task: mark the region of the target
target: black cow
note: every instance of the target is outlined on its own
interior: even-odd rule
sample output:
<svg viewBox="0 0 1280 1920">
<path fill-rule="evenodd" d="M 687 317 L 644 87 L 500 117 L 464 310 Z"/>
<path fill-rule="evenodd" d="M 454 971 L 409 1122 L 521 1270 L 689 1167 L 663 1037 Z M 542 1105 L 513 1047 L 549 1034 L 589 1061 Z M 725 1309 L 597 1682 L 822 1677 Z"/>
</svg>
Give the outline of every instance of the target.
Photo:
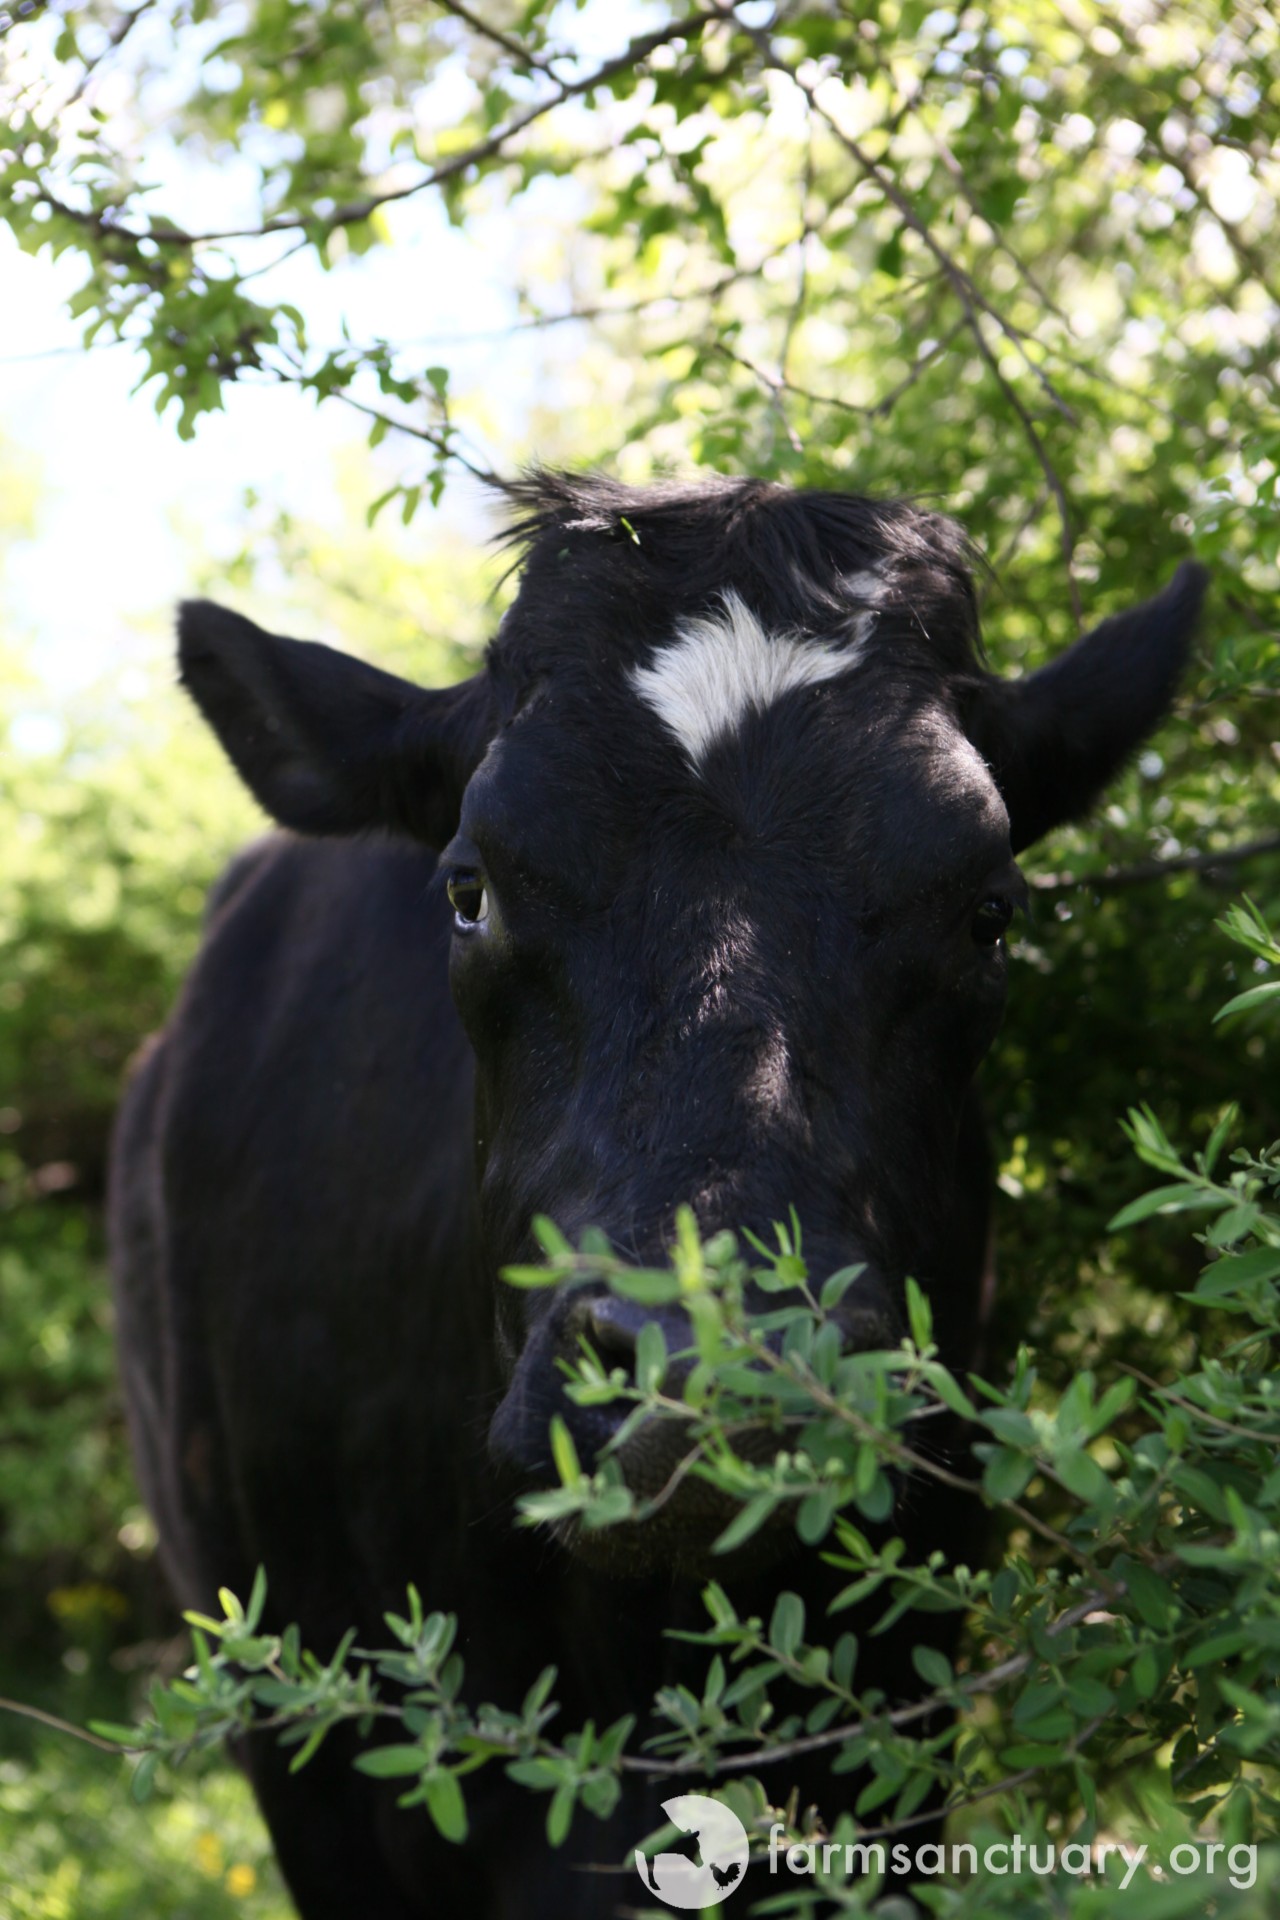
<svg viewBox="0 0 1280 1920">
<path fill-rule="evenodd" d="M 131 1082 L 116 1138 L 112 1225 L 122 1353 L 136 1455 L 176 1594 L 206 1609 L 220 1583 L 244 1592 L 263 1562 L 274 1616 L 321 1650 L 354 1623 L 367 1644 L 409 1581 L 461 1618 L 470 1697 L 514 1704 L 545 1661 L 558 1664 L 565 1726 L 642 1707 L 681 1657 L 664 1628 L 704 1624 L 696 1588 L 712 1533 L 691 1480 L 652 1526 L 624 1532 L 614 1566 L 512 1525 L 511 1485 L 546 1478 L 548 1417 L 559 1409 L 589 1462 L 611 1417 L 566 1404 L 557 1363 L 585 1327 L 615 1362 L 632 1348 L 640 1314 L 612 1298 L 517 1293 L 496 1280 L 502 1265 L 531 1257 L 530 1216 L 547 1213 L 571 1236 L 590 1223 L 639 1260 L 660 1259 L 678 1203 L 690 1202 L 703 1229 L 767 1229 L 796 1207 L 812 1271 L 867 1263 L 846 1304 L 851 1344 L 893 1343 L 908 1271 L 929 1288 L 944 1358 L 963 1367 L 979 1328 L 990 1171 L 970 1083 L 1002 1017 L 1006 929 L 1023 893 L 1015 853 L 1088 805 L 1169 704 L 1203 592 L 1201 570 L 1185 564 L 1158 598 L 1105 623 L 1043 671 L 1010 684 L 983 669 L 966 547 L 952 523 L 917 507 L 725 479 L 645 489 L 541 473 L 517 488 L 520 592 L 474 679 L 427 692 L 323 647 L 276 638 L 207 603 L 182 610 L 181 676 L 252 792 L 285 829 L 240 857 L 213 894 L 205 944 L 172 1021 Z M 336 1736 L 297 1777 L 266 1737 L 246 1757 L 292 1893 L 307 1920 L 597 1916 L 636 1899 L 635 1884 L 574 1870 L 574 1861 L 620 1861 L 659 1820 L 652 1805 L 628 1797 L 605 1829 L 581 1815 L 561 1853 L 545 1845 L 541 1803 L 487 1771 L 470 1784 L 472 1839 L 455 1849 L 363 1775 Z M 916 1546 L 975 1552 L 972 1519 L 919 1487 L 899 1515 Z M 772 1588 L 797 1584 L 820 1605 L 819 1574 L 796 1563 L 727 1577 L 743 1607 L 767 1613 Z M 667 1425 L 633 1437 L 623 1466 L 640 1490 L 669 1475 Z M 878 1655 L 877 1678 L 892 1694 L 911 1690 L 908 1627 Z M 830 1812 L 849 1788 L 814 1764 L 795 1781 Z"/>
</svg>

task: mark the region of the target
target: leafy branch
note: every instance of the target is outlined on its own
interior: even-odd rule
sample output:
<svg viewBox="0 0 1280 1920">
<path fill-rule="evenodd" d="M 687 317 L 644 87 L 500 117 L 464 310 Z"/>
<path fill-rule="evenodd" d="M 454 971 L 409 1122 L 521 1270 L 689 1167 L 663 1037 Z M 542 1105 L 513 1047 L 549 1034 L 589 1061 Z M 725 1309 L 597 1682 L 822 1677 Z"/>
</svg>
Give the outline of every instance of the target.
<svg viewBox="0 0 1280 1920">
<path fill-rule="evenodd" d="M 908 1336 L 887 1352 L 846 1351 L 860 1268 L 810 1282 L 794 1220 L 745 1254 L 727 1233 L 703 1243 L 688 1212 L 680 1215 L 669 1268 L 635 1269 L 590 1233 L 574 1248 L 545 1220 L 536 1226 L 544 1261 L 507 1274 L 516 1287 L 590 1288 L 648 1308 L 683 1309 L 691 1343 L 671 1354 L 655 1318 L 643 1322 L 632 1373 L 584 1345 L 565 1382 L 577 1404 L 623 1403 L 618 1437 L 587 1472 L 562 1420 L 551 1434 L 559 1485 L 521 1501 L 525 1525 L 604 1529 L 645 1519 L 671 1491 L 641 1501 L 627 1486 L 616 1457 L 639 1420 L 682 1423 L 682 1466 L 727 1497 L 730 1516 L 712 1550 L 728 1557 L 765 1526 L 785 1526 L 848 1578 L 816 1620 L 795 1591 L 779 1593 L 768 1621 L 740 1615 L 722 1581 L 704 1585 L 705 1628 L 676 1635 L 705 1654 L 702 1684 L 661 1687 L 645 1718 L 556 1732 L 555 1669 L 537 1675 L 517 1708 L 468 1704 L 454 1617 L 426 1610 L 413 1588 L 404 1614 L 387 1614 L 388 1647 L 357 1647 L 350 1632 L 326 1660 L 301 1646 L 297 1628 L 268 1629 L 261 1572 L 246 1604 L 224 1591 L 221 1617 L 190 1614 L 194 1663 L 178 1681 L 152 1684 L 149 1712 L 137 1726 L 95 1725 L 91 1736 L 135 1755 L 134 1792 L 150 1792 L 157 1769 L 234 1734 L 275 1735 L 303 1767 L 335 1727 L 355 1728 L 358 1767 L 422 1809 L 448 1840 L 465 1839 L 469 1777 L 495 1765 L 516 1785 L 546 1796 L 548 1842 L 562 1843 L 579 1808 L 602 1819 L 616 1808 L 624 1777 L 712 1780 L 761 1847 L 778 1818 L 796 1840 L 911 1831 L 939 1794 L 951 1809 L 1019 1800 L 1021 1822 L 1064 1809 L 1088 1832 L 1102 1783 L 1171 1748 L 1171 1783 L 1187 1821 L 1274 1827 L 1280 1766 L 1280 1587 L 1273 1544 L 1280 1507 L 1280 1392 L 1264 1358 L 1280 1327 L 1280 1147 L 1226 1154 L 1236 1112 L 1223 1113 L 1202 1151 L 1182 1157 L 1149 1110 L 1135 1108 L 1126 1127 L 1137 1155 L 1164 1180 L 1115 1215 L 1116 1233 L 1176 1214 L 1198 1217 L 1208 1261 L 1190 1300 L 1249 1329 L 1172 1386 L 1130 1368 L 1104 1389 L 1084 1371 L 1056 1398 L 1042 1389 L 1025 1351 L 1006 1386 L 957 1377 L 938 1359 L 926 1297 L 907 1284 Z M 1004 1515 L 1011 1545 L 996 1571 L 948 1565 L 937 1551 L 913 1562 L 892 1524 L 902 1474 L 934 1476 Z M 966 1616 L 969 1652 L 955 1665 L 930 1643 L 914 1648 L 921 1698 L 889 1700 L 863 1652 L 907 1614 Z M 856 1779 L 852 1821 L 773 1807 L 758 1776 L 819 1751 Z M 915 1438 L 934 1419 L 967 1422 L 982 1478 L 956 1475 Z M 1280 943 L 1248 901 L 1228 914 L 1222 929 L 1266 968 L 1280 967 Z M 1266 979 L 1223 1009 L 1236 1018 L 1268 1010 L 1280 984 Z M 765 1431 L 775 1442 L 768 1460 L 739 1442 Z"/>
</svg>

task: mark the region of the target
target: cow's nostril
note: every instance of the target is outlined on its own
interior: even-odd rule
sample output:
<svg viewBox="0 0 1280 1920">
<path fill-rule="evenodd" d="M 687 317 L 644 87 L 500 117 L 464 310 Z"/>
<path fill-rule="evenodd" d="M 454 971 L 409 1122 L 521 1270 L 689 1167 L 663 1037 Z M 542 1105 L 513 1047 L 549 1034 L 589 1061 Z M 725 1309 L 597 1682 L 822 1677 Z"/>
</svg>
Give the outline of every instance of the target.
<svg viewBox="0 0 1280 1920">
<path fill-rule="evenodd" d="M 628 1314 L 618 1311 L 620 1303 L 610 1297 L 591 1302 L 588 1312 L 586 1330 L 587 1336 L 604 1361 L 615 1360 L 630 1364 L 634 1359 L 637 1331 Z"/>
</svg>

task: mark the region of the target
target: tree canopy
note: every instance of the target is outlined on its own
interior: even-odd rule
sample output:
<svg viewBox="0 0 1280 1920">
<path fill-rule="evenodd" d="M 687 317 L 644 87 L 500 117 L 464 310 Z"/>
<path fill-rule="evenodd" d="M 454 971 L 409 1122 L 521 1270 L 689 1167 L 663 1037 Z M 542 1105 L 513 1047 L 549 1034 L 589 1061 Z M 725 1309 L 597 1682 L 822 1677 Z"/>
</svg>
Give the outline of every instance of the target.
<svg viewBox="0 0 1280 1920">
<path fill-rule="evenodd" d="M 577 364 L 559 388 L 560 430 L 534 413 L 530 428 L 587 460 L 623 458 L 638 472 L 689 462 L 864 489 L 934 494 L 963 515 L 1018 601 L 1037 601 L 1060 634 L 1082 605 L 1147 575 L 1182 545 L 1215 563 L 1228 601 L 1234 669 L 1248 672 L 1259 614 L 1275 590 L 1277 227 L 1280 26 L 1261 6 L 1029 0 L 951 10 L 912 0 L 625 6 L 446 0 L 428 6 L 148 0 L 143 4 L 12 8 L 5 41 L 10 131 L 0 150 L 0 204 L 24 247 L 76 251 L 86 270 L 76 301 L 89 340 L 123 336 L 141 346 L 155 397 L 187 434 L 232 381 L 282 381 L 369 412 L 372 437 L 400 433 L 404 509 L 459 467 L 508 472 L 514 449 L 472 394 L 454 394 L 448 364 L 395 337 L 331 338 L 283 294 L 282 262 L 303 251 L 327 265 L 398 242 L 422 200 L 507 254 L 520 327 L 571 330 Z"/>
<path fill-rule="evenodd" d="M 1275 1749 L 1274 1400 L 1265 1369 L 1279 1274 L 1273 1200 L 1280 1099 L 1261 1002 L 1212 1029 L 1213 1012 L 1275 965 L 1272 939 L 1215 926 L 1241 882 L 1280 925 L 1280 658 L 1276 484 L 1280 455 L 1280 24 L 1247 0 L 1025 0 L 949 9 L 914 0 L 528 0 L 90 0 L 0 0 L 0 214 L 24 249 L 74 258 L 86 344 L 134 354 L 148 399 L 193 439 L 229 389 L 285 385 L 360 420 L 375 451 L 345 478 L 354 516 L 400 513 L 338 536 L 250 503 L 242 556 L 209 587 L 304 602 L 320 628 L 404 671 L 450 677 L 490 622 L 479 563 L 432 551 L 430 509 L 456 478 L 500 482 L 533 455 L 645 477 L 696 466 L 926 500 L 957 515 L 990 565 L 980 584 L 988 649 L 1001 672 L 1036 667 L 1081 627 L 1153 590 L 1192 552 L 1214 576 L 1206 630 L 1174 718 L 1085 827 L 1053 835 L 1028 863 L 1035 914 L 1018 940 L 1010 1017 L 984 1076 L 999 1164 L 1003 1293 L 990 1369 L 1037 1430 L 1006 1420 L 1005 1464 L 1036 1517 L 1098 1553 L 1099 1471 L 1128 1499 L 1151 1464 L 1152 1406 L 1116 1380 L 1161 1382 L 1156 1423 L 1176 1454 L 1186 1411 L 1212 1487 L 1193 1489 L 1253 1585 L 1209 1598 L 1238 1612 L 1249 1644 L 1170 1666 L 1166 1599 L 1138 1580 L 1112 1637 L 1135 1653 L 1123 1714 L 1045 1801 L 1055 1817 L 1124 1821 L 1136 1806 L 1264 1834 L 1275 1813 L 1258 1766 Z M 254 817 L 206 742 L 165 703 L 133 708 L 72 715 L 65 744 L 29 752 L 11 729 L 0 797 L 0 1409 L 10 1446 L 0 1469 L 0 1633 L 27 1691 L 74 1718 L 127 1710 L 109 1660 L 162 1628 L 113 1382 L 101 1261 L 100 1176 L 123 1063 L 170 1003 L 197 936 L 202 890 Z M 167 1863 L 145 1886 L 84 1843 L 84 1911 L 281 1912 L 230 1781 L 208 1788 L 233 1853 L 195 1899 L 180 1878 L 186 1801 L 152 1824 Z M 44 1745 L 25 1771 L 0 1770 L 0 1848 L 14 1861 L 21 1920 L 65 1911 L 68 1793 L 83 1832 L 102 1794 Z M 423 340 L 410 289 L 446 228 L 505 302 L 502 337 L 477 338 L 470 278 L 459 278 L 447 338 Z M 1028 1652 L 1063 1567 L 1002 1508 Z M 1081 1487 L 1044 1477 L 1045 1444 L 1097 1382 L 1115 1417 L 1079 1451 Z M 392 329 L 345 295 L 381 267 L 403 276 Z M 1190 1534 L 1159 1461 L 1161 1535 L 1124 1550 L 1177 1555 Z M 1149 1207 L 1117 1119 L 1140 1102 L 1134 1137 L 1173 1195 Z M 1214 1256 L 1254 1261 L 1247 1289 L 1209 1316 Z M 0 547 L 30 509 L 22 474 L 0 483 Z M 22 710 L 21 668 L 0 659 L 0 724 Z M 1262 1719 L 1216 1687 L 1217 1671 L 1267 1703 Z M 1234 1098 L 1255 1148 L 1228 1157 Z M 1212 1211 L 1202 1249 L 1178 1209 Z M 1188 1739 L 1174 1783 L 1160 1739 Z M 1188 1605 L 1175 1625 L 1181 1662 L 1197 1616 Z M 1209 1135 L 1219 1173 L 1189 1155 Z"/>
</svg>

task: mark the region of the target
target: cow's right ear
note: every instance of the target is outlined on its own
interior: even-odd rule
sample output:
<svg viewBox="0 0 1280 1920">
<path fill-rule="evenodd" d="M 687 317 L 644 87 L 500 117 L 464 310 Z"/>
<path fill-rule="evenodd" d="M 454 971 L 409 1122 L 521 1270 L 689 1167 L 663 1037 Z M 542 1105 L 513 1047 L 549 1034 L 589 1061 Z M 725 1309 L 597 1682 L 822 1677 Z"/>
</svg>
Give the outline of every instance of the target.
<svg viewBox="0 0 1280 1920">
<path fill-rule="evenodd" d="M 267 812 L 286 826 L 308 834 L 347 834 L 380 827 L 407 833 L 439 848 L 456 830 L 463 789 L 484 751 L 492 730 L 489 687 L 484 673 L 448 690 L 425 690 L 320 644 L 272 636 L 248 620 L 208 601 L 183 604 L 178 620 L 180 676 L 244 781 Z"/>
</svg>

